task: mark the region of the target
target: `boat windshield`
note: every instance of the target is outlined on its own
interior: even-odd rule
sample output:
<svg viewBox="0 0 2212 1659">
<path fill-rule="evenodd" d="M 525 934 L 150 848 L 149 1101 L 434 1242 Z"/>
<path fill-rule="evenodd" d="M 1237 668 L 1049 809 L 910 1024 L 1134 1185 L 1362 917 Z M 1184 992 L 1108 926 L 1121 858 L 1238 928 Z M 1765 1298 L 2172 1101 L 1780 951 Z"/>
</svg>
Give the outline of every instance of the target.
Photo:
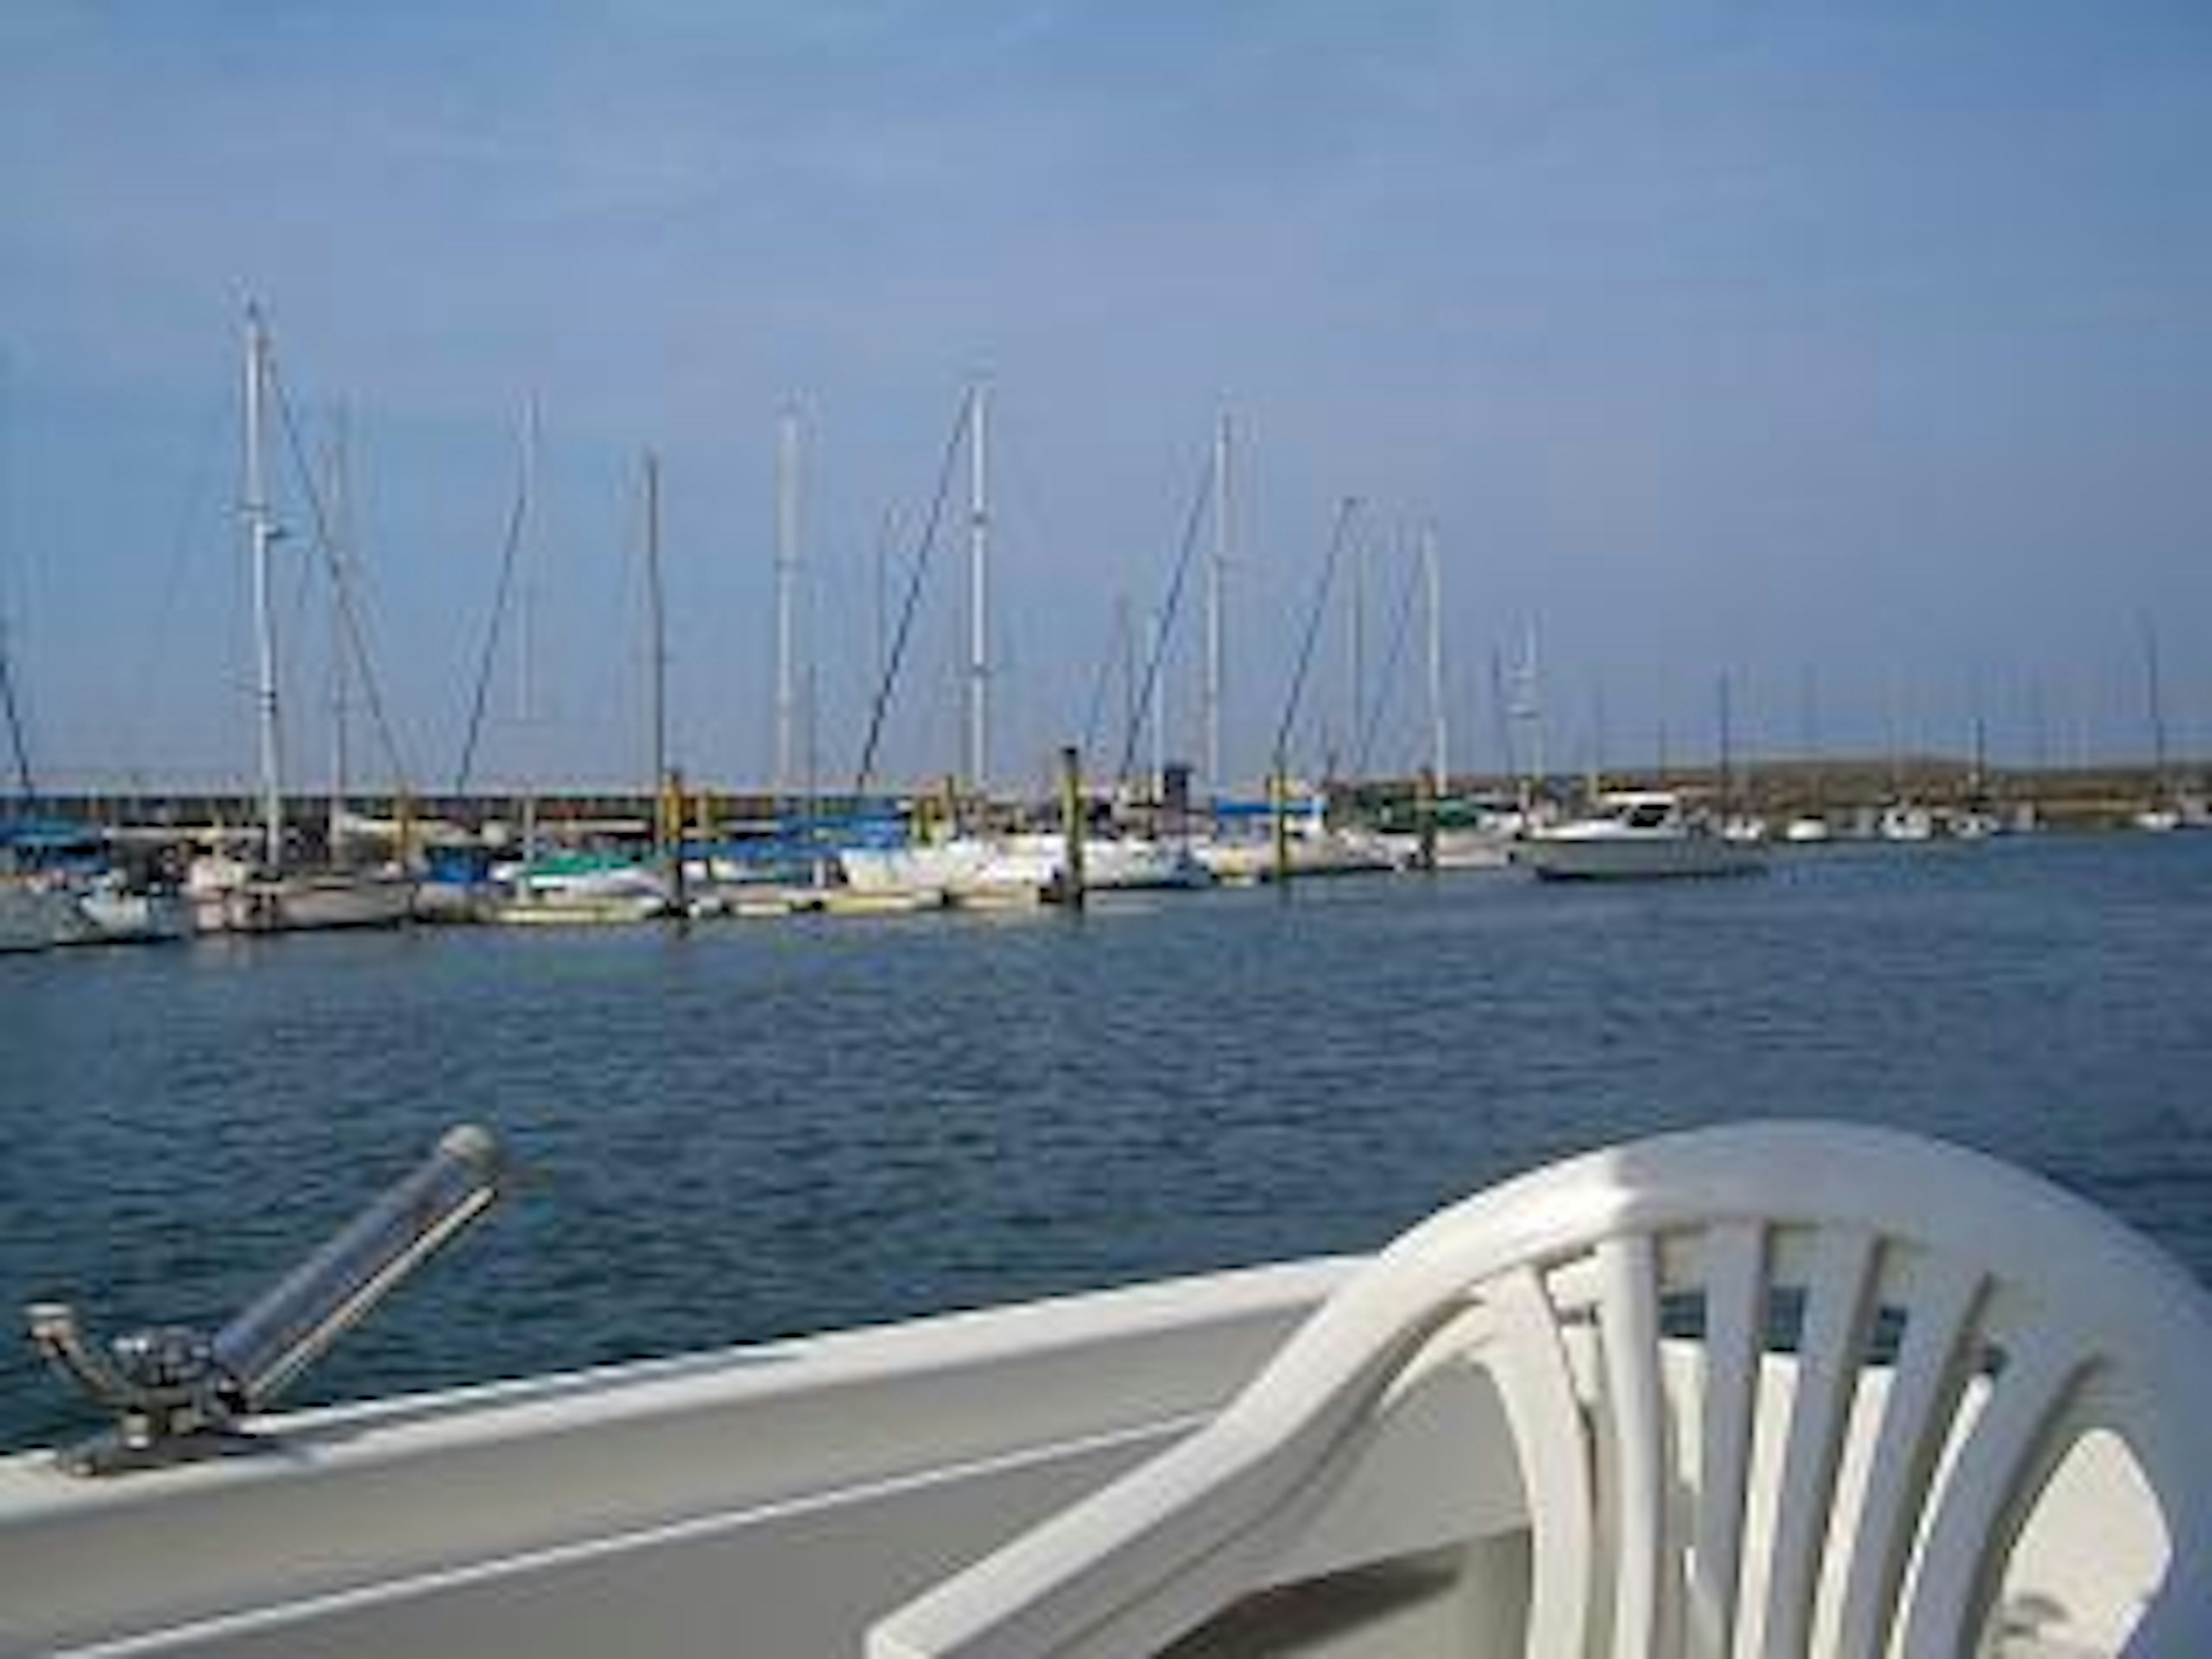
<svg viewBox="0 0 2212 1659">
<path fill-rule="evenodd" d="M 1625 804 L 1620 814 L 1622 822 L 1632 828 L 1650 830 L 1666 828 L 1673 819 L 1674 810 L 1671 803 L 1662 800 L 1638 800 Z"/>
</svg>

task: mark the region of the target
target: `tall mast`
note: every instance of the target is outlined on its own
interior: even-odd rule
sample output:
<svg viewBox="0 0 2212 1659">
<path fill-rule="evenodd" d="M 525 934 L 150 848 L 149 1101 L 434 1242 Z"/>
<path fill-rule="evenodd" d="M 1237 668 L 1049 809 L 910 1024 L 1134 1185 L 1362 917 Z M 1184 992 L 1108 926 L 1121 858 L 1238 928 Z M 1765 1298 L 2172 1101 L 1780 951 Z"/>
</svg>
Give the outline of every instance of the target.
<svg viewBox="0 0 2212 1659">
<path fill-rule="evenodd" d="M 775 589 L 776 623 L 775 738 L 775 789 L 779 799 L 791 793 L 796 773 L 796 666 L 794 659 L 793 608 L 798 566 L 799 528 L 798 472 L 799 459 L 799 428 L 797 410 L 787 408 L 780 419 L 777 451 Z"/>
<path fill-rule="evenodd" d="M 21 797 L 27 805 L 35 801 L 36 787 L 21 709 L 19 705 L 10 662 L 4 582 L 0 582 L 0 716 L 4 716 L 9 729 L 14 767 Z M 0 349 L 0 493 L 13 483 L 8 465 L 10 456 L 5 441 L 8 435 L 4 422 L 9 410 L 8 398 L 10 362 L 4 351 Z M 7 567 L 7 537 L 13 498 L 0 494 L 0 577 L 4 577 Z"/>
<path fill-rule="evenodd" d="M 1206 780 L 1209 789 L 1218 796 L 1224 789 L 1222 736 L 1224 657 L 1224 588 L 1232 537 L 1231 479 L 1232 432 L 1231 417 L 1225 411 L 1220 417 L 1216 435 L 1213 472 L 1214 491 L 1213 544 L 1209 564 L 1206 592 L 1206 655 L 1204 699 Z"/>
<path fill-rule="evenodd" d="M 522 841 L 526 867 L 535 863 L 538 853 L 537 749 L 534 686 L 534 586 L 530 566 L 521 565 L 517 598 L 516 704 L 523 761 Z M 523 415 L 520 450 L 520 478 L 516 519 L 517 546 L 520 556 L 535 493 L 540 440 L 539 411 L 535 398 L 527 400 Z"/>
<path fill-rule="evenodd" d="M 345 565 L 351 546 L 351 503 L 349 465 L 349 425 L 343 404 L 337 412 L 328 460 L 328 492 L 331 502 L 330 520 L 333 527 L 330 553 L 332 574 L 330 614 L 331 662 L 331 774 L 326 851 L 334 863 L 337 856 L 349 775 L 348 656 L 343 619 Z"/>
<path fill-rule="evenodd" d="M 1348 724 L 1346 747 L 1346 759 L 1354 766 L 1359 763 L 1358 750 L 1364 726 L 1366 602 L 1365 586 L 1368 548 L 1364 538 L 1348 545 L 1349 574 L 1346 643 L 1347 647 Z"/>
<path fill-rule="evenodd" d="M 989 771 L 988 564 L 989 522 L 988 499 L 988 388 L 980 382 L 971 390 L 969 403 L 970 498 L 969 502 L 970 614 L 966 772 L 969 786 L 980 794 L 988 793 Z"/>
<path fill-rule="evenodd" d="M 1431 732 L 1431 769 L 1435 786 L 1440 791 L 1446 787 L 1449 775 L 1448 735 L 1443 657 L 1440 568 L 1437 533 L 1432 526 L 1423 532 L 1421 545 L 1427 602 L 1427 675 Z"/>
<path fill-rule="evenodd" d="M 21 709 L 16 697 L 9 660 L 5 614 L 0 612 L 0 714 L 4 714 L 9 732 L 14 767 L 20 794 L 26 804 L 35 801 L 36 788 Z"/>
<path fill-rule="evenodd" d="M 2163 707 L 2161 679 L 2157 635 L 2148 612 L 2140 618 L 2148 707 L 2151 727 L 2154 781 L 2160 803 L 2163 805 L 2171 793 L 2167 778 L 2167 737 Z"/>
<path fill-rule="evenodd" d="M 1528 739 L 1524 746 L 1528 763 L 1526 798 L 1531 802 L 1544 786 L 1548 762 L 1546 753 L 1538 635 L 1534 623 L 1526 625 L 1522 662 L 1516 678 L 1514 704 L 1511 712 L 1516 722 L 1527 725 Z"/>
<path fill-rule="evenodd" d="M 250 559 L 257 647 L 257 707 L 264 863 L 273 871 L 282 866 L 284 849 L 283 808 L 280 777 L 281 757 L 279 707 L 270 560 L 276 532 L 268 495 L 264 433 L 264 402 L 269 380 L 270 341 L 258 307 L 248 305 L 244 388 L 244 509 Z"/>
<path fill-rule="evenodd" d="M 654 849 L 657 856 L 665 857 L 668 825 L 663 805 L 668 778 L 665 696 L 666 661 L 664 600 L 660 556 L 659 458 L 648 450 L 643 459 L 643 511 L 650 647 L 652 799 L 653 802 Z"/>
</svg>

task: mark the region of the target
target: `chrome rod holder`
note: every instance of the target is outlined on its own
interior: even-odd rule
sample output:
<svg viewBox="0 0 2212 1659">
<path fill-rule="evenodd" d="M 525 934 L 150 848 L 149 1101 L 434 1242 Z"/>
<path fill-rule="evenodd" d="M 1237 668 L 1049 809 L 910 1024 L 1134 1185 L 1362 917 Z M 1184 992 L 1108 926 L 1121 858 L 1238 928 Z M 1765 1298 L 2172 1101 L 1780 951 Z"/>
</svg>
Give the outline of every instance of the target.
<svg viewBox="0 0 2212 1659">
<path fill-rule="evenodd" d="M 503 1189 L 507 1173 L 495 1137 L 477 1126 L 462 1124 L 443 1135 L 428 1159 L 374 1200 L 308 1259 L 210 1336 L 186 1326 L 153 1327 L 98 1344 L 89 1338 L 71 1304 L 58 1301 L 33 1304 L 25 1310 L 30 1339 L 53 1366 L 115 1418 L 112 1429 L 57 1455 L 62 1468 L 80 1474 L 105 1474 L 223 1455 L 259 1443 L 236 1428 L 237 1419 L 262 1407 L 435 1251 L 484 1213 Z"/>
</svg>

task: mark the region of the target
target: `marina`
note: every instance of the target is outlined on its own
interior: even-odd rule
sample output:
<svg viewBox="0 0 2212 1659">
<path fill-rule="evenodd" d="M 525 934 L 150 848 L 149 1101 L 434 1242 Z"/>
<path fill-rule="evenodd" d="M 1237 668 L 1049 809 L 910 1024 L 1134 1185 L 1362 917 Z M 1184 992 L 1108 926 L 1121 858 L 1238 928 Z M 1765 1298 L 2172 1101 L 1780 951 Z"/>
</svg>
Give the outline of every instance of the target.
<svg viewBox="0 0 2212 1659">
<path fill-rule="evenodd" d="M 479 1435 L 474 1502 L 435 1528 L 348 1506 L 329 1516 L 392 1589 L 362 1600 L 252 1540 L 288 1511 L 254 1460 L 145 1479 L 222 1499 L 230 1590 L 177 1557 L 106 1582 L 60 1576 L 46 1615 L 96 1630 L 115 1583 L 135 1583 L 141 1611 L 275 1597 L 280 1617 L 180 1626 L 181 1651 L 276 1652 L 312 1624 L 344 1650 L 529 1630 L 547 1651 L 586 1651 L 643 1592 L 671 1651 L 728 1635 L 723 1603 L 665 1576 L 713 1559 L 723 1587 L 769 1572 L 781 1593 L 747 1599 L 746 1636 L 854 1650 L 872 1620 L 1210 1413 L 1366 1252 L 1450 1200 L 1576 1152 L 1670 1129 L 1797 1115 L 1942 1135 L 2037 1170 L 2148 1232 L 2203 1280 L 2212 1267 L 2212 1131 L 2192 1092 L 2212 1056 L 2199 1006 L 2212 838 L 2119 835 L 2000 838 L 1942 853 L 1868 842 L 1779 863 L 1762 882 L 1551 885 L 1497 873 L 1106 896 L 1088 907 L 670 929 L 446 929 L 204 939 L 189 950 L 15 956 L 0 965 L 0 1115 L 15 1151 L 0 1178 L 0 1287 L 17 1304 L 66 1298 L 97 1328 L 204 1322 L 248 1304 L 457 1116 L 495 1126 L 514 1172 L 506 1201 L 287 1389 L 288 1407 L 361 1400 L 283 1422 L 326 1493 L 432 1489 Z M 0 1413 L 15 1446 L 70 1444 L 101 1423 L 23 1344 L 0 1351 Z M 2037 1560 L 2155 1562 L 2123 1479 L 2084 1469 L 2105 1533 Z M 2061 1574 L 2065 1613 L 2037 1614 L 2051 1639 L 2124 1626 L 2128 1601 Z M 1528 1524 L 1510 1504 L 1471 1516 L 1415 1503 L 1395 1537 Z M 627 1476 L 570 1484 L 562 1447 L 580 1433 Z M 1401 1621 L 1440 1616 L 1443 1580 L 1422 1579 Z"/>
<path fill-rule="evenodd" d="M 1998 838 L 1937 851 L 1866 844 L 1780 860 L 1765 881 L 1569 889 L 1482 873 L 1245 890 L 1103 896 L 1081 915 L 1043 910 L 787 918 L 771 927 L 463 929 L 201 939 L 188 948 L 11 956 L 0 969 L 0 1121 L 15 1152 L 0 1174 L 0 1288 L 16 1304 L 53 1291 L 141 1322 L 234 1305 L 347 1206 L 355 1175 L 466 1116 L 497 1129 L 531 1180 L 464 1262 L 440 1267 L 313 1376 L 334 1398 L 596 1363 L 1371 1243 L 1456 1189 L 1601 1138 L 1776 1109 L 1899 1122 L 1980 1144 L 2086 1190 L 2212 1276 L 2211 1127 L 2194 1101 L 2212 1036 L 2200 1014 L 2212 837 L 2122 836 Z M 26 1349 L 0 1345 L 0 1439 L 20 1444 L 62 1437 L 74 1421 Z"/>
<path fill-rule="evenodd" d="M 2204 1659 L 2212 1653 L 2212 562 L 2206 560 L 2212 279 L 2212 14 L 2197 8 L 1303 6 L 567 8 L 238 9 L 0 6 L 0 145 L 34 158 L 1 216 L 0 776 L 0 1659 Z"/>
</svg>

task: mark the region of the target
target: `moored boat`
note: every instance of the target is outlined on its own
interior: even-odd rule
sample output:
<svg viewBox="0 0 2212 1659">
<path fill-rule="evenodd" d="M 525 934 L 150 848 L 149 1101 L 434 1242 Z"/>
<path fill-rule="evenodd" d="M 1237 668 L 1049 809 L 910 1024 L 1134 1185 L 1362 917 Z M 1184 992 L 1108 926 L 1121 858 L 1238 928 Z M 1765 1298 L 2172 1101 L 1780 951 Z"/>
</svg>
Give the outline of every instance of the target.
<svg viewBox="0 0 2212 1659">
<path fill-rule="evenodd" d="M 74 905 L 66 893 L 42 881 L 15 875 L 0 874 L 0 952 L 14 953 L 44 950 L 62 943 L 73 924 Z"/>
<path fill-rule="evenodd" d="M 1528 829 L 1511 849 L 1512 863 L 1548 879 L 1639 879 L 1753 874 L 1766 867 L 1764 841 L 1728 836 L 1691 815 L 1679 795 L 1670 791 L 1620 791 L 1600 797 L 1590 815 Z"/>
<path fill-rule="evenodd" d="M 79 884 L 71 893 L 76 913 L 64 944 L 161 943 L 188 939 L 196 929 L 192 907 L 181 892 L 133 886 L 112 872 Z"/>
</svg>

